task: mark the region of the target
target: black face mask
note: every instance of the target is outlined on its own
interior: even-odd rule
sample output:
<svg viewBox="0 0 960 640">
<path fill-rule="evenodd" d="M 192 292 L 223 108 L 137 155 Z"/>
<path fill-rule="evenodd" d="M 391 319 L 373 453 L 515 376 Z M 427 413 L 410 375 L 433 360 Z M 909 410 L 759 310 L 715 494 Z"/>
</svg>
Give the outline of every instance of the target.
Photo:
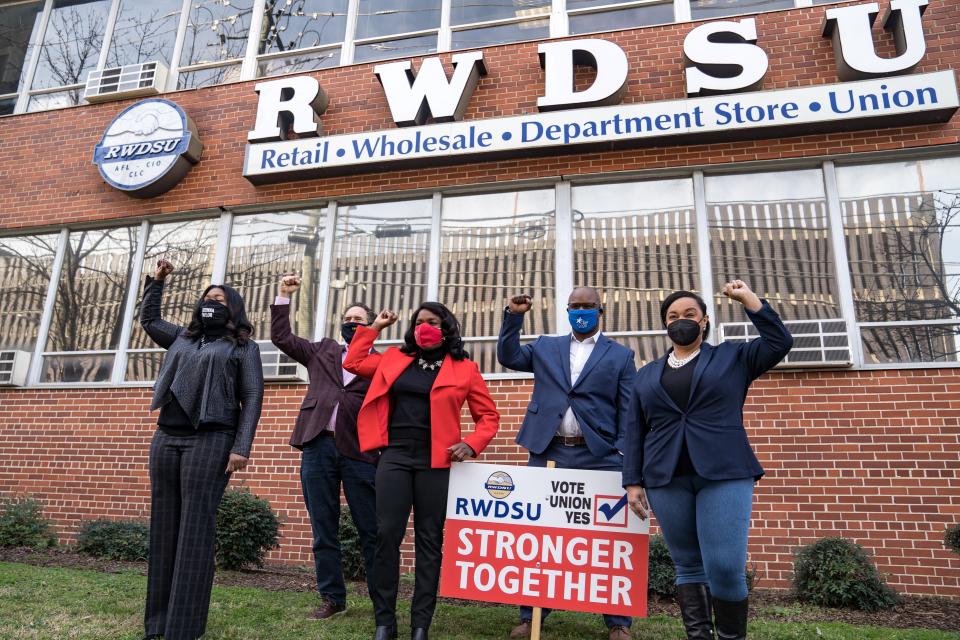
<svg viewBox="0 0 960 640">
<path fill-rule="evenodd" d="M 369 326 L 368 324 L 356 322 L 343 322 L 340 331 L 342 337 L 347 344 L 351 342 L 355 334 L 356 328 L 359 326 Z"/>
<path fill-rule="evenodd" d="M 218 301 L 212 300 L 206 300 L 201 304 L 200 313 L 200 318 L 205 333 L 218 332 L 223 332 L 229 317 L 229 311 L 227 307 Z"/>
<path fill-rule="evenodd" d="M 667 328 L 668 337 L 676 344 L 682 346 L 687 346 L 694 343 L 702 334 L 703 331 L 698 322 L 688 319 L 679 319 L 670 323 Z"/>
</svg>

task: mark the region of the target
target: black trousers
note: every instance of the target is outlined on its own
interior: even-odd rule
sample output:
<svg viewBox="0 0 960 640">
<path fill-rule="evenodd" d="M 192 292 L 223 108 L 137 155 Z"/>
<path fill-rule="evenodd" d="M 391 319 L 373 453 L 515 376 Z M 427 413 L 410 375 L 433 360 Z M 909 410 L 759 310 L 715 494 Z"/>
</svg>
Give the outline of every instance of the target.
<svg viewBox="0 0 960 640">
<path fill-rule="evenodd" d="M 394 439 L 392 433 L 389 447 L 383 453 L 378 464 L 376 479 L 377 540 L 376 544 L 373 601 L 377 626 L 395 626 L 400 560 L 400 545 L 403 540 L 411 508 L 414 514 L 415 552 L 415 583 L 411 614 L 411 627 L 429 628 L 435 610 L 439 583 L 449 472 L 447 468 L 430 469 L 430 431 L 424 431 L 422 439 L 400 438 Z"/>
<path fill-rule="evenodd" d="M 215 566 L 216 513 L 229 479 L 225 471 L 235 436 L 234 432 L 202 431 L 193 436 L 181 437 L 168 435 L 158 429 L 154 435 L 150 450 L 151 512 L 147 593 L 144 622 L 145 634 L 162 634 L 166 640 L 195 640 L 205 632 Z"/>
</svg>

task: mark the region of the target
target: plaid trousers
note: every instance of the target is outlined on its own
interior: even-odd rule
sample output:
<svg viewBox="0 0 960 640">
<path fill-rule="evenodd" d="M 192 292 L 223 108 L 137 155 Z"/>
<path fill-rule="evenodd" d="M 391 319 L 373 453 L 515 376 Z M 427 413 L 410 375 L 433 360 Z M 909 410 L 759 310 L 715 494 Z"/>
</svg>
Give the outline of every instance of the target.
<svg viewBox="0 0 960 640">
<path fill-rule="evenodd" d="M 151 512 L 147 594 L 144 621 L 146 635 L 162 634 L 166 640 L 196 640 L 205 632 L 215 566 L 216 513 L 229 479 L 225 471 L 236 434 L 228 431 L 200 431 L 189 437 L 171 436 L 158 429 L 154 435 L 150 450 Z"/>
</svg>

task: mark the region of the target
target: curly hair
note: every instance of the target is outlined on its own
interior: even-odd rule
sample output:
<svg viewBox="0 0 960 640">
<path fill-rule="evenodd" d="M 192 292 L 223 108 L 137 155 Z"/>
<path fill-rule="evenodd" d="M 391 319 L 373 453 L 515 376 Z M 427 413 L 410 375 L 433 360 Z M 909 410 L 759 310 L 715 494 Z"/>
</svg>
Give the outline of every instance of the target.
<svg viewBox="0 0 960 640">
<path fill-rule="evenodd" d="M 228 318 L 225 326 L 227 330 L 226 338 L 240 345 L 246 344 L 251 338 L 253 327 L 248 319 L 243 298 L 234 288 L 219 284 L 214 284 L 207 287 L 203 292 L 196 303 L 185 335 L 195 341 L 203 334 L 203 327 L 201 319 L 201 307 L 207 294 L 213 289 L 218 288 L 224 291 L 228 313 Z"/>
<path fill-rule="evenodd" d="M 400 351 L 408 355 L 417 355 L 420 351 L 420 347 L 416 344 L 415 333 L 416 321 L 420 311 L 425 309 L 442 318 L 440 328 L 444 339 L 441 348 L 455 360 L 469 359 L 469 353 L 463 349 L 460 323 L 450 310 L 442 304 L 437 302 L 423 302 L 413 313 L 409 324 L 404 336 L 404 344 L 400 347 Z"/>
</svg>

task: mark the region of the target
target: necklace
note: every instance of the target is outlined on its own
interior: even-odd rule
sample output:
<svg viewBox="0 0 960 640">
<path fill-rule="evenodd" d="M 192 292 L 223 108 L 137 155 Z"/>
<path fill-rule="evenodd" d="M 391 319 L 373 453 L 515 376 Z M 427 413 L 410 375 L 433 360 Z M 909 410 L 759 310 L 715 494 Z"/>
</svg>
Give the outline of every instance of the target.
<svg viewBox="0 0 960 640">
<path fill-rule="evenodd" d="M 682 359 L 676 358 L 672 351 L 668 357 L 668 365 L 674 369 L 679 369 L 691 361 L 699 355 L 701 349 L 699 349 Z"/>
<path fill-rule="evenodd" d="M 205 334 L 201 334 L 199 349 L 203 349 L 207 344 L 220 340 L 222 336 L 217 336 L 212 338 L 208 338 Z"/>
<path fill-rule="evenodd" d="M 422 357 L 418 358 L 418 365 L 422 370 L 427 371 L 427 370 L 432 371 L 438 368 L 442 365 L 442 359 L 433 361 L 431 360 L 427 360 Z"/>
</svg>

